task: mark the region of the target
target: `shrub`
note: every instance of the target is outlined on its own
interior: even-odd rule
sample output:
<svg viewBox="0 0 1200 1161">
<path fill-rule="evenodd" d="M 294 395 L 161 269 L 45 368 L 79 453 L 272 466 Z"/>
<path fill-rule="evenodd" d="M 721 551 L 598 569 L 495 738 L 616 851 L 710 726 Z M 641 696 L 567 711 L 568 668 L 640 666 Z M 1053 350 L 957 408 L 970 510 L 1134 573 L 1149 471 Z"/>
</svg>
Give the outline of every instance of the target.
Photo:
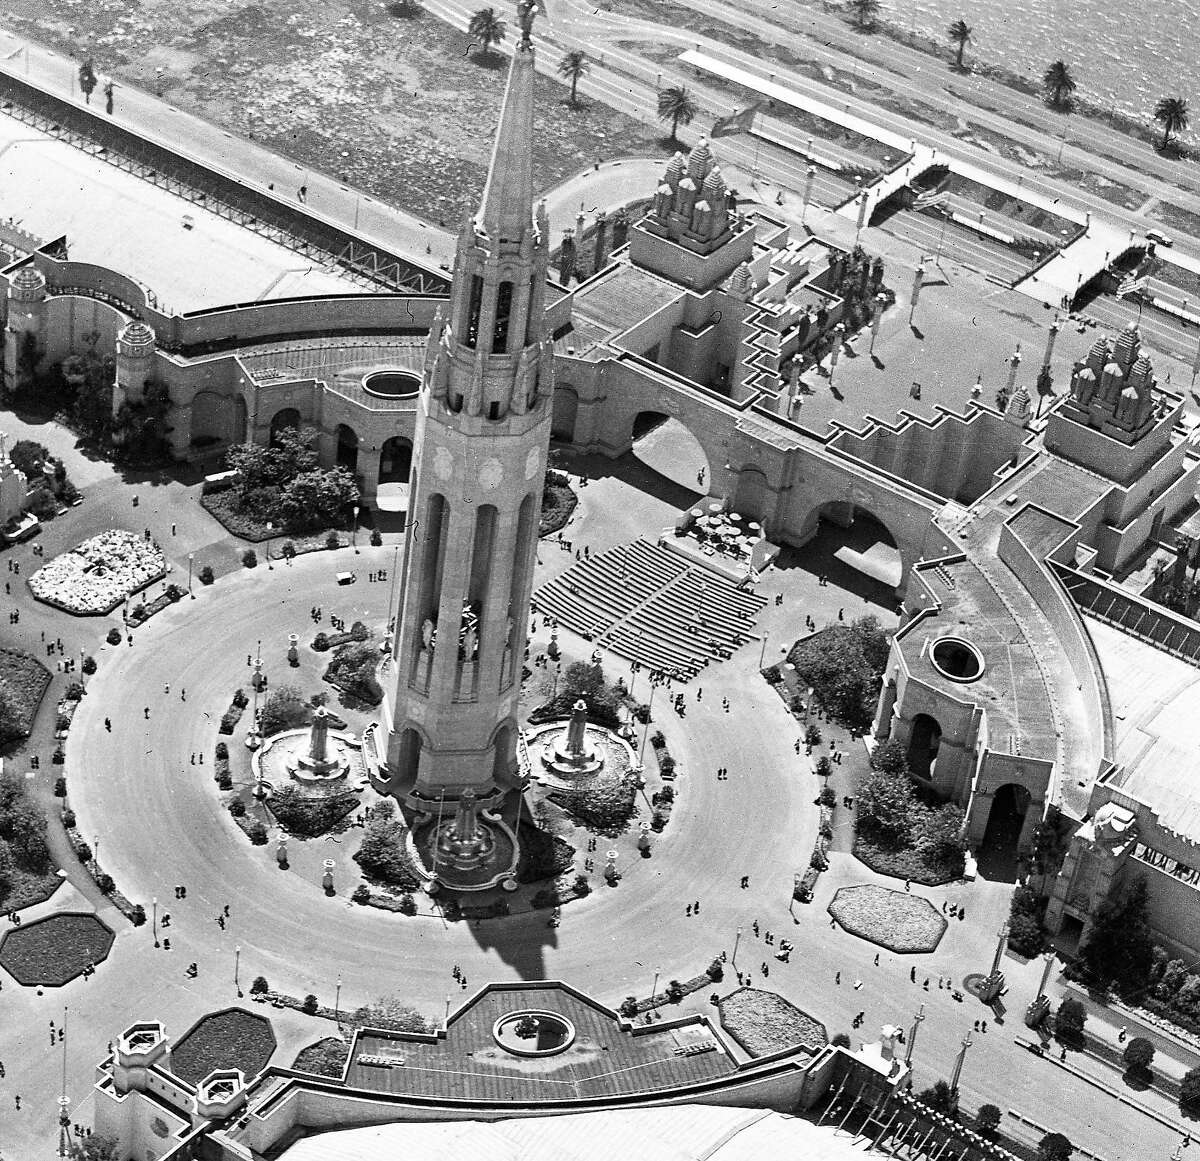
<svg viewBox="0 0 1200 1161">
<path fill-rule="evenodd" d="M 1041 926 L 1043 907 L 1041 900 L 1031 887 L 1021 885 L 1014 891 L 1010 904 L 1009 945 L 1018 954 L 1032 958 L 1042 952 L 1046 945 L 1045 935 Z"/>
<path fill-rule="evenodd" d="M 323 631 L 317 633 L 312 643 L 312 648 L 316 651 L 327 651 L 330 647 L 329 636 Z"/>
<path fill-rule="evenodd" d="M 830 1042 L 832 1046 L 847 1048 L 851 1048 L 851 1040 L 848 1034 L 844 1032 L 838 1032 L 832 1038 Z"/>
<path fill-rule="evenodd" d="M 985 1138 L 992 1137 L 1001 1124 L 1002 1116 L 1001 1111 L 995 1104 L 982 1104 L 977 1112 L 974 1125 L 975 1131 Z"/>
<path fill-rule="evenodd" d="M 146 914 L 143 905 L 139 904 L 132 905 L 130 913 L 130 921 L 136 927 L 143 926 L 146 922 Z"/>
<path fill-rule="evenodd" d="M 712 982 L 720 982 L 723 978 L 723 965 L 720 958 L 714 958 L 706 970 L 706 974 Z"/>
<path fill-rule="evenodd" d="M 69 684 L 64 695 L 67 700 L 78 701 L 82 699 L 85 695 L 85 686 L 80 682 L 76 681 Z"/>
<path fill-rule="evenodd" d="M 400 899 L 399 908 L 401 913 L 407 916 L 411 916 L 416 914 L 418 909 L 414 896 L 410 893 L 405 892 Z"/>
<path fill-rule="evenodd" d="M 214 753 L 217 760 L 228 760 L 228 746 L 224 741 L 220 741 L 216 744 Z"/>
<path fill-rule="evenodd" d="M 1179 1102 L 1182 1108 L 1191 1110 L 1200 1107 L 1200 1066 L 1190 1069 L 1183 1077 L 1180 1084 Z"/>
<path fill-rule="evenodd" d="M 217 779 L 217 783 L 220 790 L 225 791 L 231 790 L 233 785 L 232 777 L 227 769 L 218 775 Z"/>
<path fill-rule="evenodd" d="M 284 542 L 281 548 L 281 555 L 289 561 L 296 556 L 296 548 L 293 542 L 289 541 Z"/>
<path fill-rule="evenodd" d="M 818 725 L 814 723 L 810 723 L 805 729 L 804 738 L 804 742 L 807 747 L 814 747 L 820 744 L 823 739 L 823 735 Z"/>
<path fill-rule="evenodd" d="M 300 689 L 290 685 L 280 685 L 272 690 L 263 704 L 261 712 L 261 731 L 264 736 L 270 736 L 283 731 L 298 728 L 308 724 L 311 719 L 311 711 Z"/>
<path fill-rule="evenodd" d="M 107 873 L 102 872 L 97 875 L 95 880 L 98 888 L 103 894 L 108 895 L 114 890 L 115 884 L 113 878 Z"/>
<path fill-rule="evenodd" d="M 62 817 L 63 826 L 68 829 L 76 827 L 76 817 L 73 810 L 68 808 L 63 810 Z"/>
<path fill-rule="evenodd" d="M 371 546 L 376 547 L 382 546 L 382 536 L 378 529 L 373 529 L 370 535 L 370 542 Z"/>
<path fill-rule="evenodd" d="M 214 583 L 215 577 L 212 567 L 208 565 L 204 565 L 198 573 L 199 582 L 207 586 Z"/>
<path fill-rule="evenodd" d="M 357 640 L 352 644 L 343 645 L 336 650 L 324 674 L 324 679 L 351 696 L 371 705 L 378 705 L 382 700 L 382 689 L 374 674 L 380 657 L 377 649 L 365 640 Z M 352 633 L 359 627 L 357 622 Z M 364 635 L 367 630 L 362 626 Z"/>
<path fill-rule="evenodd" d="M 1061 1002 L 1055 1017 L 1055 1036 L 1061 1040 L 1078 1041 L 1082 1036 L 1087 1014 L 1084 1005 L 1078 1000 L 1068 996 Z"/>
<path fill-rule="evenodd" d="M 97 670 L 97 664 L 93 656 L 86 655 L 81 665 L 81 670 L 83 674 L 89 676 L 95 674 Z M 118 634 L 118 644 L 119 642 L 119 632 Z"/>
<path fill-rule="evenodd" d="M 65 798 L 67 794 L 67 785 L 65 777 L 59 776 L 55 781 L 53 791 L 55 796 L 61 798 Z"/>
<path fill-rule="evenodd" d="M 620 1015 L 629 1019 L 636 1017 L 638 1013 L 638 1002 L 634 996 L 627 996 L 621 1003 L 618 1010 Z"/>
<path fill-rule="evenodd" d="M 531 903 L 535 909 L 543 909 L 557 906 L 559 902 L 556 892 L 548 888 L 541 888 L 532 896 Z"/>
<path fill-rule="evenodd" d="M 1145 1072 L 1149 1070 L 1155 1054 L 1155 1048 L 1152 1042 L 1144 1037 L 1133 1037 L 1126 1046 L 1123 1053 L 1123 1062 L 1131 1072 Z"/>
<path fill-rule="evenodd" d="M 106 636 L 106 640 L 109 645 L 119 645 L 122 640 L 122 635 L 120 630 L 114 626 L 111 628 Z"/>
<path fill-rule="evenodd" d="M 249 828 L 247 832 L 251 842 L 255 845 L 265 845 L 268 840 L 267 830 L 264 824 L 260 821 L 255 821 Z"/>
<path fill-rule="evenodd" d="M 664 994 L 669 1003 L 680 1003 L 684 997 L 685 993 L 682 985 L 679 980 L 673 979 L 667 985 Z"/>
<path fill-rule="evenodd" d="M 166 593 L 167 597 L 173 602 L 179 601 L 184 596 L 184 590 L 177 584 L 172 584 L 167 587 Z"/>
<path fill-rule="evenodd" d="M 832 764 L 828 756 L 823 755 L 819 757 L 815 767 L 815 772 L 819 777 L 827 778 L 832 775 Z"/>
<path fill-rule="evenodd" d="M 663 776 L 669 776 L 675 772 L 677 764 L 675 758 L 668 754 L 662 757 L 659 761 L 659 768 Z"/>
<path fill-rule="evenodd" d="M 258 558 L 255 550 L 249 547 L 242 555 L 241 559 L 242 563 L 245 568 L 255 568 L 258 564 Z"/>
<path fill-rule="evenodd" d="M 367 824 L 359 849 L 353 857 L 368 875 L 406 890 L 411 890 L 420 886 L 420 879 L 412 865 L 405 843 L 406 828 L 399 823 L 389 819 L 376 818 Z"/>
<path fill-rule="evenodd" d="M 89 844 L 85 842 L 80 842 L 76 848 L 76 853 L 80 862 L 86 864 L 91 861 L 93 852 Z"/>
<path fill-rule="evenodd" d="M 353 902 L 357 904 L 364 905 L 369 903 L 371 896 L 369 887 L 365 884 L 359 884 L 354 891 L 351 897 Z"/>
<path fill-rule="evenodd" d="M 241 817 L 245 815 L 246 811 L 245 803 L 240 799 L 233 799 L 228 805 L 229 812 L 234 817 Z"/>
<path fill-rule="evenodd" d="M 340 541 L 337 532 L 332 530 L 327 535 L 324 541 L 326 549 L 333 550 L 340 548 Z"/>
<path fill-rule="evenodd" d="M 317 998 L 314 994 L 309 993 L 304 998 L 302 1005 L 302 1010 L 305 1014 L 312 1015 L 316 1014 L 319 1006 Z"/>
<path fill-rule="evenodd" d="M 584 874 L 580 874 L 575 877 L 573 885 L 576 895 L 580 897 L 587 896 L 591 891 L 590 879 Z"/>
<path fill-rule="evenodd" d="M 1041 1140 L 1038 1147 L 1038 1161 L 1069 1161 L 1074 1148 L 1069 1139 L 1063 1134 L 1056 1132 L 1049 1132 Z"/>
<path fill-rule="evenodd" d="M 939 1079 L 934 1085 L 921 1092 L 918 1097 L 921 1102 L 936 1111 L 952 1118 L 957 1117 L 958 1099 L 957 1092 L 951 1089 L 949 1083 L 943 1079 Z"/>
<path fill-rule="evenodd" d="M 71 722 L 70 717 L 61 713 L 56 716 L 55 728 L 56 732 L 61 732 L 69 729 Z"/>
<path fill-rule="evenodd" d="M 250 995 L 256 995 L 265 994 L 269 989 L 268 980 L 262 975 L 255 977 L 249 989 Z"/>
</svg>

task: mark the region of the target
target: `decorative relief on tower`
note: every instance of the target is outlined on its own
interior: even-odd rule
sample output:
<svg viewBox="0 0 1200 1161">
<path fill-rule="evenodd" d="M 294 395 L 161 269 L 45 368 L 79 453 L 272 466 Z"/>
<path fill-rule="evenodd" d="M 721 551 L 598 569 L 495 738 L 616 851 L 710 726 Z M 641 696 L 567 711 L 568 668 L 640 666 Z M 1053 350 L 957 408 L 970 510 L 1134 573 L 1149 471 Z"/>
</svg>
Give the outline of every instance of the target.
<svg viewBox="0 0 1200 1161">
<path fill-rule="evenodd" d="M 454 461 L 452 453 L 444 446 L 439 446 L 434 453 L 433 462 L 434 475 L 440 480 L 447 481 L 452 477 L 454 469 Z"/>
<path fill-rule="evenodd" d="M 479 483 L 485 491 L 495 490 L 502 482 L 504 473 L 502 463 L 497 459 L 493 457 L 485 461 L 479 471 Z"/>
</svg>

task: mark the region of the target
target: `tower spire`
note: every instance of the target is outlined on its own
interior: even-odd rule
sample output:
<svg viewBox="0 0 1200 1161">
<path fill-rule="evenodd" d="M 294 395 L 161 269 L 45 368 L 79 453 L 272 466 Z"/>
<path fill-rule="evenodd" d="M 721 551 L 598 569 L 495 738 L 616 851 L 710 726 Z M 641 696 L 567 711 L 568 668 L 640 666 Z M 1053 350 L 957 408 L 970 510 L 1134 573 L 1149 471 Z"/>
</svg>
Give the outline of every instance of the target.
<svg viewBox="0 0 1200 1161">
<path fill-rule="evenodd" d="M 520 0 L 517 7 L 522 34 L 511 61 L 498 130 L 495 139 L 477 224 L 492 240 L 518 241 L 532 221 L 533 192 L 532 149 L 534 93 L 534 50 L 531 39 L 532 24 L 537 6 L 532 0 Z"/>
</svg>

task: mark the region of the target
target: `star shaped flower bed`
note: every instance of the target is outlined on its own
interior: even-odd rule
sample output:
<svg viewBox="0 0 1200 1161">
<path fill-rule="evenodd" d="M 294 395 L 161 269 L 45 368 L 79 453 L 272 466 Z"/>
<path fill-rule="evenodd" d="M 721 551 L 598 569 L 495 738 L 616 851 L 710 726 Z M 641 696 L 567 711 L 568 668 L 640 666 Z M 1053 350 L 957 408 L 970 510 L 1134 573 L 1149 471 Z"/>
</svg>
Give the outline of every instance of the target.
<svg viewBox="0 0 1200 1161">
<path fill-rule="evenodd" d="M 98 964 L 106 958 L 114 940 L 113 931 L 94 915 L 81 913 L 60 913 L 8 930 L 0 944 L 0 964 L 21 984 L 27 986 L 61 986 L 82 973 L 90 965 Z"/>
<path fill-rule="evenodd" d="M 829 906 L 830 915 L 848 932 L 898 953 L 923 953 L 935 950 L 947 926 L 947 921 L 929 901 L 920 896 L 873 885 L 840 888 Z"/>
</svg>

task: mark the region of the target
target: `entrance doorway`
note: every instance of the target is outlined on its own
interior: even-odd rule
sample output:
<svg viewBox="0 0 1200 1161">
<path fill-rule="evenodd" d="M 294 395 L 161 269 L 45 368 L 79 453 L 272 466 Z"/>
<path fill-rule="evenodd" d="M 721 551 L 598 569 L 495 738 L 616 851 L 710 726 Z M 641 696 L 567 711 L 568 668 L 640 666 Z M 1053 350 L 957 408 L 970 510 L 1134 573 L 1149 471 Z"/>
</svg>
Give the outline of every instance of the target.
<svg viewBox="0 0 1200 1161">
<path fill-rule="evenodd" d="M 357 471 L 358 449 L 358 438 L 353 429 L 344 424 L 339 424 L 336 429 L 336 466 L 345 468 L 354 475 Z"/>
<path fill-rule="evenodd" d="M 909 768 L 916 777 L 927 780 L 932 777 L 933 766 L 939 748 L 942 731 L 937 721 L 930 715 L 922 713 L 914 717 L 908 752 Z"/>
<path fill-rule="evenodd" d="M 994 793 L 987 824 L 978 852 L 978 862 L 980 874 L 989 879 L 1008 881 L 1016 880 L 1018 843 L 1031 801 L 1031 794 L 1024 786 L 1014 783 L 1001 785 Z"/>
</svg>

